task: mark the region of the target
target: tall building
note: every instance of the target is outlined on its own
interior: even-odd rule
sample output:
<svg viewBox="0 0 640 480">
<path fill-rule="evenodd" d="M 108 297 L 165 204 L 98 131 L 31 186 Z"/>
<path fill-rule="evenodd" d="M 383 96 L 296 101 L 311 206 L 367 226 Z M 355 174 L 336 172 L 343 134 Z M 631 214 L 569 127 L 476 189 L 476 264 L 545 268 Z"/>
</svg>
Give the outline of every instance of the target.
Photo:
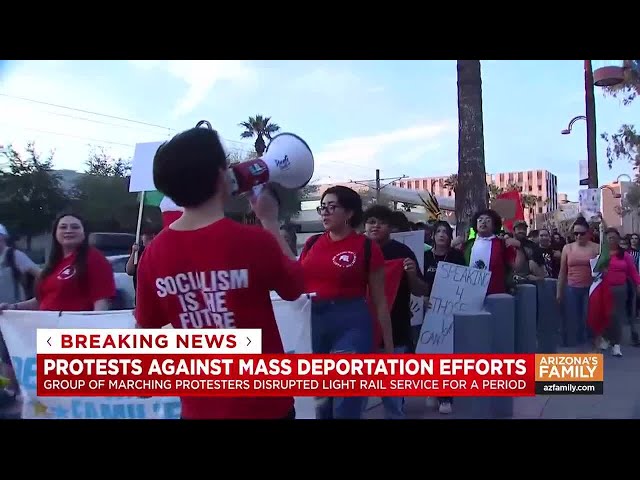
<svg viewBox="0 0 640 480">
<path fill-rule="evenodd" d="M 524 195 L 534 196 L 537 202 L 525 209 L 525 218 L 530 226 L 535 226 L 536 215 L 554 211 L 558 208 L 557 176 L 546 170 L 527 170 L 529 171 L 509 172 L 490 174 L 486 175 L 487 184 L 492 184 L 504 189 L 511 185 L 518 185 Z M 426 190 L 437 196 L 455 198 L 455 193 L 447 181 L 450 177 L 446 176 L 432 177 L 408 178 L 391 183 L 394 185 L 403 188 L 422 190 Z"/>
<path fill-rule="evenodd" d="M 640 233 L 640 217 L 637 210 L 629 211 L 623 213 L 624 198 L 629 191 L 635 186 L 633 182 L 623 182 L 608 183 L 601 191 L 603 208 L 602 212 L 604 220 L 607 226 L 617 228 L 622 235 L 634 233 Z"/>
</svg>

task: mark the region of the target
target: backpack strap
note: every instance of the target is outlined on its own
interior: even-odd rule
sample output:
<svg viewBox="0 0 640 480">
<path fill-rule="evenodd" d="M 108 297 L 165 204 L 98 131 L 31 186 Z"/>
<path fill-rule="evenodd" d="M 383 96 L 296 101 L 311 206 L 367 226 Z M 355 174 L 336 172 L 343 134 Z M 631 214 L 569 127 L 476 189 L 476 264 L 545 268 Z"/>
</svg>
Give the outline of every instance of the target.
<svg viewBox="0 0 640 480">
<path fill-rule="evenodd" d="M 368 278 L 368 276 L 370 272 L 371 250 L 371 240 L 367 237 L 365 237 L 364 251 L 365 271 Z"/>
<path fill-rule="evenodd" d="M 315 243 L 321 238 L 322 234 L 318 234 L 313 236 L 308 239 L 300 254 L 300 256 L 305 255 L 307 255 Z"/>
</svg>

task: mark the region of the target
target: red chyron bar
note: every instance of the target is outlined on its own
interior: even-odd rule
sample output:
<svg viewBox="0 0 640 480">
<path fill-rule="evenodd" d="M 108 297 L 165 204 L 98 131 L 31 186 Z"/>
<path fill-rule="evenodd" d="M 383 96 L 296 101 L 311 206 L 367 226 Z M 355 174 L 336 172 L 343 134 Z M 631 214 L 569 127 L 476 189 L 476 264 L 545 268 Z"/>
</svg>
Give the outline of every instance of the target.
<svg viewBox="0 0 640 480">
<path fill-rule="evenodd" d="M 50 354 L 37 354 L 37 396 L 177 396 L 210 397 L 337 396 L 535 396 L 535 355 L 374 355 L 347 354 L 315 355 L 308 354 L 282 355 L 112 354 L 108 355 Z"/>
</svg>

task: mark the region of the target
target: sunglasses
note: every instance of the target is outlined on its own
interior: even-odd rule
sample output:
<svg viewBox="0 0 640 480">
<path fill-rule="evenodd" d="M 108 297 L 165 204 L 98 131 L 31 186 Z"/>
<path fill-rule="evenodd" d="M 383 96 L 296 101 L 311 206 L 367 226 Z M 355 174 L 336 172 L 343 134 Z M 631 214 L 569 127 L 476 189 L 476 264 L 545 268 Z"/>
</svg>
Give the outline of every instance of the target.
<svg viewBox="0 0 640 480">
<path fill-rule="evenodd" d="M 574 236 L 580 237 L 578 236 L 583 236 L 587 234 L 587 232 L 582 232 L 584 231 L 575 232 L 575 231 L 573 232 Z"/>
</svg>

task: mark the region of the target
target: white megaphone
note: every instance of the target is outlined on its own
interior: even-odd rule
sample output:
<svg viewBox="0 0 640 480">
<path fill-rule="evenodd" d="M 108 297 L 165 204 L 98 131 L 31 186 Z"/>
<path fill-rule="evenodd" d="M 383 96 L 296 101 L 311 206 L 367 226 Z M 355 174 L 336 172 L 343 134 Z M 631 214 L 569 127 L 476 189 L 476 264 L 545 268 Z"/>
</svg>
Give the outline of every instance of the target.
<svg viewBox="0 0 640 480">
<path fill-rule="evenodd" d="M 263 185 L 271 181 L 289 189 L 298 189 L 308 185 L 314 173 L 314 160 L 312 152 L 306 142 L 295 134 L 289 133 L 281 133 L 272 138 L 263 156 L 233 165 L 229 169 L 229 176 L 233 195 L 241 195 L 252 191 L 257 194 Z"/>
</svg>

